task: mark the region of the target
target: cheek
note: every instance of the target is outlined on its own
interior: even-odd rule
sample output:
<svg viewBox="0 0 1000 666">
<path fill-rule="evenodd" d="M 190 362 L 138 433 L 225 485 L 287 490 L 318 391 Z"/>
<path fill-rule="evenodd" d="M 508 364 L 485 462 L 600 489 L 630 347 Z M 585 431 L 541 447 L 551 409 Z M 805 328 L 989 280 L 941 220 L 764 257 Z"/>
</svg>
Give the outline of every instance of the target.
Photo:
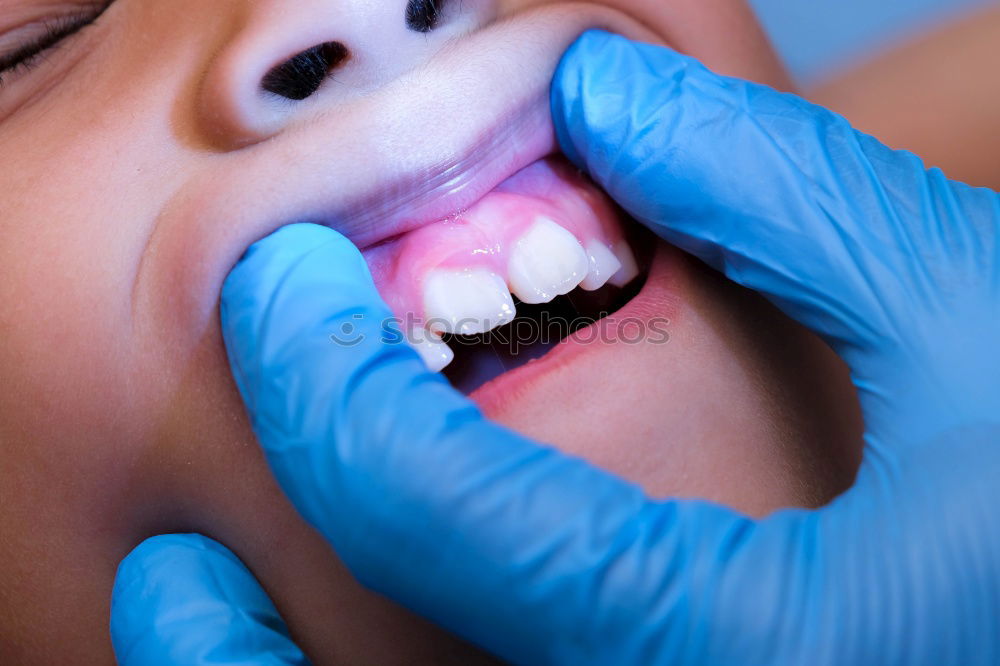
<svg viewBox="0 0 1000 666">
<path fill-rule="evenodd" d="M 18 155 L 16 162 L 0 166 L 0 179 L 7 202 L 0 217 L 0 359 L 4 386 L 0 393 L 0 421 L 17 429 L 19 440 L 36 442 L 38 451 L 59 451 L 59 447 L 79 446 L 81 462 L 111 448 L 107 443 L 136 437 L 150 414 L 149 387 L 156 384 L 156 375 L 144 373 L 140 359 L 151 351 L 159 353 L 137 323 L 142 315 L 133 298 L 136 276 L 148 250 L 155 221 L 178 185 L 178 162 L 169 137 L 169 126 L 164 117 L 142 112 L 145 108 L 164 107 L 163 100 L 149 95 L 120 100 L 113 108 L 102 108 L 102 93 L 82 97 L 72 84 L 0 125 L 0 144 L 5 154 Z"/>
<path fill-rule="evenodd" d="M 783 90 L 794 91 L 794 86 L 786 70 L 775 54 L 753 11 L 745 0 L 594 0 L 587 4 L 599 4 L 621 11 L 658 36 L 660 42 L 698 59 L 708 67 L 721 74 L 757 81 Z M 566 0 L 501 0 L 504 11 L 516 11 L 540 5 L 567 4 Z"/>
</svg>

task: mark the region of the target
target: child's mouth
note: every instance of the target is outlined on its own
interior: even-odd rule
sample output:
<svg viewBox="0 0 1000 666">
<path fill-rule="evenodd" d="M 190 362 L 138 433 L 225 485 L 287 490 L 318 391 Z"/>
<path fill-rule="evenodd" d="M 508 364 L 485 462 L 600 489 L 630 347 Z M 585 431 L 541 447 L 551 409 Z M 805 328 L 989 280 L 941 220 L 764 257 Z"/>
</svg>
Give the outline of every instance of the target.
<svg viewBox="0 0 1000 666">
<path fill-rule="evenodd" d="M 561 341 L 618 310 L 638 294 L 639 279 L 653 252 L 636 252 L 633 248 L 651 249 L 654 244 L 622 225 L 623 215 L 602 192 L 561 157 L 552 157 L 533 163 L 506 180 L 468 209 L 365 249 L 364 253 L 380 292 L 398 318 L 400 326 L 432 371 L 443 370 L 455 386 L 468 394 L 499 375 L 539 358 Z"/>
<path fill-rule="evenodd" d="M 644 279 L 640 276 L 623 288 L 609 284 L 593 292 L 577 290 L 542 304 L 527 304 L 515 300 L 517 315 L 511 323 L 483 334 L 473 335 L 445 335 L 444 340 L 454 352 L 454 359 L 443 371 L 453 385 L 466 394 L 471 394 L 482 386 L 503 374 L 540 359 L 557 345 L 566 341 L 569 337 L 590 327 L 619 311 L 639 293 Z"/>
</svg>

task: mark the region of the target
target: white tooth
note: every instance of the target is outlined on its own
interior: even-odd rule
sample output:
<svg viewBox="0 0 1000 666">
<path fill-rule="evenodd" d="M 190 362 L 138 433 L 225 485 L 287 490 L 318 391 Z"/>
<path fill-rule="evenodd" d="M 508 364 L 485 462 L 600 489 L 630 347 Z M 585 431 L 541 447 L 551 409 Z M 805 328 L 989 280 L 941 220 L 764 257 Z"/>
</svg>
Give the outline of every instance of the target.
<svg viewBox="0 0 1000 666">
<path fill-rule="evenodd" d="M 587 275 L 590 265 L 588 256 L 573 234 L 550 219 L 540 217 L 529 230 L 516 242 L 511 254 L 508 267 L 511 290 L 525 303 L 533 304 L 547 302 L 574 289 Z"/>
<path fill-rule="evenodd" d="M 452 362 L 455 356 L 453 350 L 438 335 L 423 328 L 414 328 L 407 336 L 407 340 L 418 353 L 431 372 L 439 372 Z"/>
<path fill-rule="evenodd" d="M 590 267 L 587 276 L 580 284 L 581 288 L 588 291 L 594 291 L 602 287 L 622 268 L 622 264 L 612 251 L 605 244 L 592 239 L 585 247 L 590 263 Z"/>
<path fill-rule="evenodd" d="M 472 335 L 485 332 L 512 321 L 515 315 L 515 306 L 503 279 L 487 269 L 473 269 L 459 270 L 439 269 L 429 273 L 424 286 L 424 298 L 425 316 L 433 332 Z"/>
<path fill-rule="evenodd" d="M 622 240 L 614 247 L 614 253 L 622 267 L 611 278 L 608 282 L 613 285 L 619 287 L 624 287 L 634 280 L 640 273 L 635 256 L 626 240 Z"/>
</svg>

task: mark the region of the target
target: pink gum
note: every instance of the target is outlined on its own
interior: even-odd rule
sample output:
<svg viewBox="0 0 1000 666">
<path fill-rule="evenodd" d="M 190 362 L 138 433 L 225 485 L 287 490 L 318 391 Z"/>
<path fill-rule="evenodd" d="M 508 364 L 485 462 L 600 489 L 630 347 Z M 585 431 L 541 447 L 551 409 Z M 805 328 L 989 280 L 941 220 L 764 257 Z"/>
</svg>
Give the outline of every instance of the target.
<svg viewBox="0 0 1000 666">
<path fill-rule="evenodd" d="M 368 249 L 364 253 L 380 293 L 397 317 L 419 321 L 423 316 L 423 283 L 428 273 L 437 268 L 453 269 L 485 268 L 507 280 L 510 248 L 540 216 L 549 218 L 570 231 L 584 246 L 595 240 L 613 250 L 624 238 L 616 209 L 608 198 L 573 167 L 564 161 L 550 158 L 530 165 L 502 183 L 470 208 L 451 217 L 416 229 L 396 238 Z"/>
</svg>

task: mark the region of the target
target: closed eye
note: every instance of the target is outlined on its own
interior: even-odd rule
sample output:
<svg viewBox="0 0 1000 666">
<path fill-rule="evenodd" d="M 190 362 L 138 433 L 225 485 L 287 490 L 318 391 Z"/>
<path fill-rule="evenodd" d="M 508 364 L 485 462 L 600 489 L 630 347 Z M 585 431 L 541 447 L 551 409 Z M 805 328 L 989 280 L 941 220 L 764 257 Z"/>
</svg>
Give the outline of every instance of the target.
<svg viewBox="0 0 1000 666">
<path fill-rule="evenodd" d="M 27 70 L 38 63 L 46 53 L 67 39 L 93 23 L 110 7 L 114 0 L 105 0 L 101 2 L 92 3 L 80 10 L 60 16 L 41 20 L 29 31 L 33 34 L 7 53 L 0 53 L 0 85 L 4 80 L 4 76 L 23 70 Z"/>
</svg>

